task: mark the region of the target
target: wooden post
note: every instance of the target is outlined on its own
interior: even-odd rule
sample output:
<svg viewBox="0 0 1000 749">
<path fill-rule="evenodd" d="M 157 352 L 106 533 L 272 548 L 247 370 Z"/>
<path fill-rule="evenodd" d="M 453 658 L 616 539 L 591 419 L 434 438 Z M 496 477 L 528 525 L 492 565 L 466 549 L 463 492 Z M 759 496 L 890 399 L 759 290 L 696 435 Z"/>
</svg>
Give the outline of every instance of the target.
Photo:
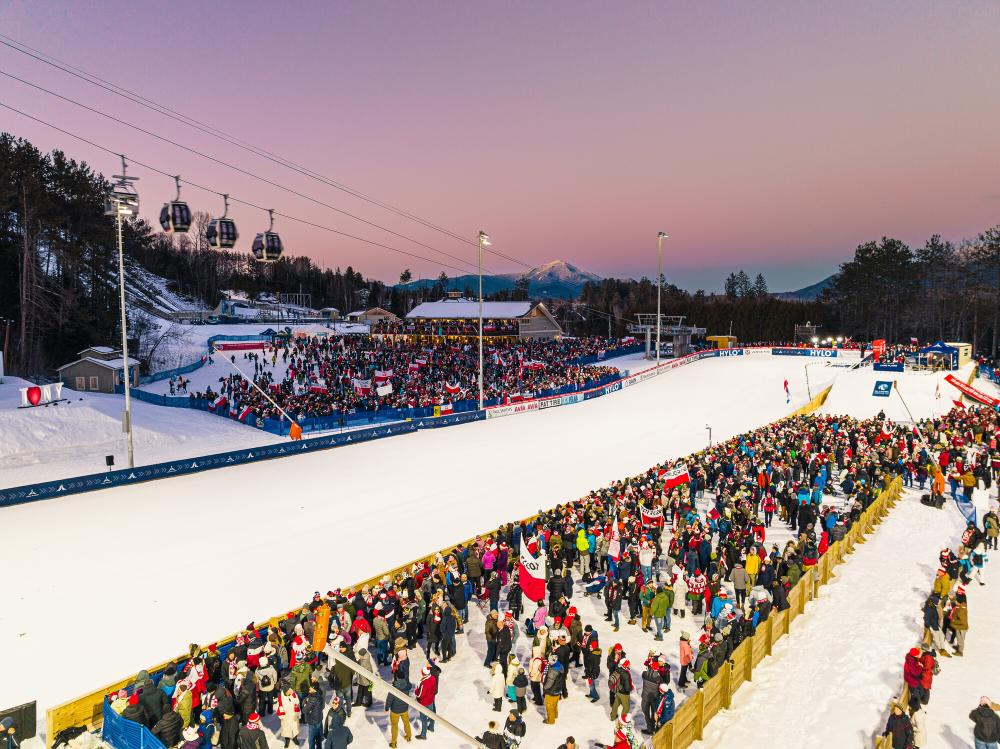
<svg viewBox="0 0 1000 749">
<path fill-rule="evenodd" d="M 730 707 L 732 694 L 732 675 L 735 664 L 733 660 L 729 659 L 726 664 L 721 673 L 722 681 L 722 707 L 727 710 Z"/>
<path fill-rule="evenodd" d="M 662 726 L 653 737 L 653 749 L 673 749 L 673 720 Z"/>
<path fill-rule="evenodd" d="M 774 623 L 778 612 L 776 610 L 772 610 L 771 614 L 768 618 L 768 623 L 766 637 L 766 652 L 769 657 L 772 653 Z"/>
<path fill-rule="evenodd" d="M 695 724 L 696 726 L 696 739 L 701 740 L 703 737 L 703 731 L 705 723 L 704 712 L 704 689 L 702 689 L 697 691 L 696 699 L 697 719 Z"/>
<path fill-rule="evenodd" d="M 748 644 L 748 652 L 745 669 L 745 680 L 748 682 L 752 682 L 754 645 L 756 634 L 750 636 L 746 641 Z"/>
</svg>

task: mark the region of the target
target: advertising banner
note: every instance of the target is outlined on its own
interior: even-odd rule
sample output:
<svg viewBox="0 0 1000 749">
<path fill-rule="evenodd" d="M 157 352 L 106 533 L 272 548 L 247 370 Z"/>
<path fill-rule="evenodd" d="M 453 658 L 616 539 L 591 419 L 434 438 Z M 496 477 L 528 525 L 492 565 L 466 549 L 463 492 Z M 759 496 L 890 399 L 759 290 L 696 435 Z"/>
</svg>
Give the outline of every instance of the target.
<svg viewBox="0 0 1000 749">
<path fill-rule="evenodd" d="M 771 348 L 771 354 L 775 356 L 804 356 L 824 358 L 834 358 L 838 356 L 838 349 L 790 348 Z"/>
<path fill-rule="evenodd" d="M 893 381 L 876 381 L 874 387 L 872 395 L 874 397 L 889 397 L 892 391 Z"/>
</svg>

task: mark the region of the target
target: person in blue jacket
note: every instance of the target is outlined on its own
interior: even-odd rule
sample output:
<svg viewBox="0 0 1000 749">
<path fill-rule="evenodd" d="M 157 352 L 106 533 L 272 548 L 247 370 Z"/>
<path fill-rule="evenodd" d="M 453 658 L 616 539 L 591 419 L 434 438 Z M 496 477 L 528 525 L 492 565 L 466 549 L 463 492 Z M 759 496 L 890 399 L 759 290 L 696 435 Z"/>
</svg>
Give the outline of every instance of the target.
<svg viewBox="0 0 1000 749">
<path fill-rule="evenodd" d="M 659 685 L 660 695 L 660 699 L 657 707 L 655 711 L 656 723 L 657 727 L 661 727 L 673 718 L 675 710 L 675 705 L 674 694 L 667 684 L 664 683 Z"/>
</svg>

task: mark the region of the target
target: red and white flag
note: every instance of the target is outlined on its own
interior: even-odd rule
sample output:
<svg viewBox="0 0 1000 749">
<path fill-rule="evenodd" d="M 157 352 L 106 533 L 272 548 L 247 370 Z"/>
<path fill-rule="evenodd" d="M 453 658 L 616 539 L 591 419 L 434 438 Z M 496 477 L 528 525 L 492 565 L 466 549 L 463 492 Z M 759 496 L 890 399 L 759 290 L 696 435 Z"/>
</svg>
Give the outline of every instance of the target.
<svg viewBox="0 0 1000 749">
<path fill-rule="evenodd" d="M 459 385 L 455 384 L 450 384 L 446 382 L 444 385 L 445 391 L 451 395 L 455 395 L 459 393 L 460 389 Z"/>
<path fill-rule="evenodd" d="M 228 401 L 227 397 L 224 395 L 219 395 L 209 406 L 210 410 L 223 409 L 227 405 Z"/>
<path fill-rule="evenodd" d="M 248 416 L 252 415 L 252 408 L 248 405 L 241 410 L 238 416 L 238 420 L 242 422 L 246 420 Z"/>
<path fill-rule="evenodd" d="M 527 360 L 522 362 L 522 368 L 530 370 L 542 370 L 545 366 L 543 362 L 534 360 Z"/>
<path fill-rule="evenodd" d="M 662 527 L 664 524 L 663 511 L 662 507 L 649 508 L 644 505 L 640 507 L 642 524 L 645 526 L 657 526 Z"/>
<path fill-rule="evenodd" d="M 522 537 L 521 542 L 518 580 L 522 591 L 529 601 L 534 602 L 544 600 L 546 591 L 545 558 L 544 554 L 533 555 Z M 529 543 L 533 546 L 538 547 L 533 538 Z"/>
<path fill-rule="evenodd" d="M 659 478 L 663 480 L 664 484 L 664 489 L 668 490 L 683 484 L 690 483 L 690 477 L 686 463 L 669 470 L 665 470 L 661 469 L 658 473 Z"/>
<path fill-rule="evenodd" d="M 953 400 L 953 402 L 954 406 L 961 409 L 965 409 L 965 407 L 964 403 L 960 400 Z"/>
<path fill-rule="evenodd" d="M 440 404 L 440 414 L 444 415 L 447 414 L 451 414 L 453 411 L 453 406 L 451 402 L 449 402 Z"/>
<path fill-rule="evenodd" d="M 393 369 L 387 370 L 375 370 L 372 379 L 376 385 L 380 385 L 389 380 L 393 375 Z"/>
<path fill-rule="evenodd" d="M 352 385 L 355 391 L 360 395 L 365 396 L 370 394 L 372 390 L 372 380 L 370 379 L 362 380 L 355 378 L 352 381 Z"/>
<path fill-rule="evenodd" d="M 880 434 L 876 436 L 875 441 L 876 445 L 891 438 L 895 427 L 889 419 L 885 419 L 881 430 Z"/>
</svg>

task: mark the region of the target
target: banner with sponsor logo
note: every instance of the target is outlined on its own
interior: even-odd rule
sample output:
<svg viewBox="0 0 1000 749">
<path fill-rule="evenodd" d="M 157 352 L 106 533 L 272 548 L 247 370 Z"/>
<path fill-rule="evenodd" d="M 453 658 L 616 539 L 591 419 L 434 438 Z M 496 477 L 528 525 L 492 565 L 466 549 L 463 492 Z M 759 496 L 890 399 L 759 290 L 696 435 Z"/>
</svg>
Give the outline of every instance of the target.
<svg viewBox="0 0 1000 749">
<path fill-rule="evenodd" d="M 835 349 L 792 348 L 771 348 L 771 354 L 775 356 L 804 356 L 826 358 L 837 358 L 839 351 Z"/>
</svg>

